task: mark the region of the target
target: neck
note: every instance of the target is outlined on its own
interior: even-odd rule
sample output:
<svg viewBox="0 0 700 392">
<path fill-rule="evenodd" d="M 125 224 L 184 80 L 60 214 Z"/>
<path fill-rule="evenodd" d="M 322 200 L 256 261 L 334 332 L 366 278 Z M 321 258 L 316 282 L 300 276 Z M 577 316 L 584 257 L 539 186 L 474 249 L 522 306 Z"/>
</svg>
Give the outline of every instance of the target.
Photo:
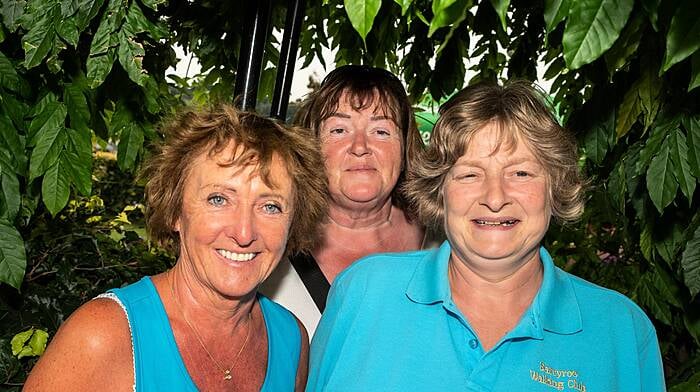
<svg viewBox="0 0 700 392">
<path fill-rule="evenodd" d="M 228 298 L 221 295 L 211 288 L 204 285 L 196 278 L 196 272 L 189 269 L 186 264 L 179 261 L 166 275 L 166 279 L 171 288 L 171 292 L 177 305 L 181 307 L 182 314 L 188 319 L 199 324 L 209 323 L 223 327 L 228 331 L 234 330 L 229 327 L 233 324 L 234 328 L 248 321 L 254 304 L 254 294 L 248 298 Z"/>
<path fill-rule="evenodd" d="M 488 279 L 474 271 L 463 263 L 451 258 L 448 269 L 448 276 L 453 297 L 466 304 L 479 304 L 483 305 L 488 303 L 507 308 L 527 306 L 531 303 L 540 287 L 543 275 L 542 266 L 538 253 L 513 273 L 500 279 Z"/>
<path fill-rule="evenodd" d="M 393 207 L 391 202 L 391 198 L 387 198 L 382 204 L 364 205 L 358 205 L 350 207 L 346 207 L 332 202 L 329 207 L 329 220 L 328 225 L 332 225 L 341 228 L 356 230 L 371 229 L 380 227 L 391 223 Z"/>
</svg>

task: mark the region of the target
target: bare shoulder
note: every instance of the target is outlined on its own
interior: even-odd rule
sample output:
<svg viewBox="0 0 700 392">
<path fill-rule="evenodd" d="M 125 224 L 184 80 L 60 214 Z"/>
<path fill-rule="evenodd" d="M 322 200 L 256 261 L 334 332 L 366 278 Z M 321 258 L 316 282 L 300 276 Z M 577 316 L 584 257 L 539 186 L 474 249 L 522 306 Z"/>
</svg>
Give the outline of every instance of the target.
<svg viewBox="0 0 700 392">
<path fill-rule="evenodd" d="M 47 349 L 35 366 L 25 384 L 25 390 L 30 391 L 57 390 L 98 390 L 109 384 L 112 390 L 131 389 L 133 382 L 133 364 L 130 331 L 126 315 L 120 305 L 115 301 L 105 298 L 97 298 L 81 306 L 63 323 L 50 343 Z"/>
</svg>

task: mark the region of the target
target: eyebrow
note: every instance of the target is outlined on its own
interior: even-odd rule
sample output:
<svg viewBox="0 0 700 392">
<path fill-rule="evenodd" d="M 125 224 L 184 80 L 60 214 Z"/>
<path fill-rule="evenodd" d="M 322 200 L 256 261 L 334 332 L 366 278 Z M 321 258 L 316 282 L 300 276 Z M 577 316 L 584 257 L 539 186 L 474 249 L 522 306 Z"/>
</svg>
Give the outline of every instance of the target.
<svg viewBox="0 0 700 392">
<path fill-rule="evenodd" d="M 508 159 L 506 162 L 506 166 L 516 165 L 523 163 L 534 163 L 540 166 L 543 166 L 536 159 L 532 158 L 519 158 L 517 159 Z M 452 167 L 465 166 L 480 166 L 479 161 L 475 160 L 464 160 L 460 162 L 456 162 Z"/>
<path fill-rule="evenodd" d="M 371 121 L 379 121 L 386 120 L 393 121 L 391 117 L 384 115 L 375 115 L 371 117 L 370 118 Z M 346 119 L 350 119 L 351 115 L 345 113 L 339 112 L 335 112 L 329 116 L 329 118 L 334 117 L 336 117 Z"/>
</svg>

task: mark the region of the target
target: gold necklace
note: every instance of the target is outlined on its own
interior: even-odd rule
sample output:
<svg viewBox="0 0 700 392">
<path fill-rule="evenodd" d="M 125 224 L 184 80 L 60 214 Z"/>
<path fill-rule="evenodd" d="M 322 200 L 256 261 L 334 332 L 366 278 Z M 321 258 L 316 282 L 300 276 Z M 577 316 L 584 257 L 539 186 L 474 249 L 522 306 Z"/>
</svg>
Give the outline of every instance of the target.
<svg viewBox="0 0 700 392">
<path fill-rule="evenodd" d="M 193 333 L 200 345 L 214 364 L 224 375 L 224 380 L 229 381 L 232 379 L 231 371 L 236 363 L 239 356 L 240 356 L 247 344 L 253 327 L 250 324 L 252 320 L 251 313 L 248 313 L 248 321 L 249 327 L 245 339 L 238 352 L 234 358 L 231 366 L 227 369 L 224 368 L 219 361 L 217 361 L 206 347 L 198 332 L 185 316 L 184 312 L 178 298 L 175 294 L 173 278 L 171 278 L 169 283 L 171 287 L 171 293 L 184 320 Z"/>
</svg>

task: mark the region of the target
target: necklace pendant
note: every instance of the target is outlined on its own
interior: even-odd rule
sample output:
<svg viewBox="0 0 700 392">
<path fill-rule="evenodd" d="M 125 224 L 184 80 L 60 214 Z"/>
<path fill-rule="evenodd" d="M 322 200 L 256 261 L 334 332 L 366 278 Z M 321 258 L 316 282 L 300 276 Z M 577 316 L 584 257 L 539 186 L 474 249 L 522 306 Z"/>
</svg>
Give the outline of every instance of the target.
<svg viewBox="0 0 700 392">
<path fill-rule="evenodd" d="M 227 381 L 232 379 L 232 377 L 230 373 L 230 370 L 226 370 L 224 373 L 224 379 L 227 380 Z"/>
</svg>

